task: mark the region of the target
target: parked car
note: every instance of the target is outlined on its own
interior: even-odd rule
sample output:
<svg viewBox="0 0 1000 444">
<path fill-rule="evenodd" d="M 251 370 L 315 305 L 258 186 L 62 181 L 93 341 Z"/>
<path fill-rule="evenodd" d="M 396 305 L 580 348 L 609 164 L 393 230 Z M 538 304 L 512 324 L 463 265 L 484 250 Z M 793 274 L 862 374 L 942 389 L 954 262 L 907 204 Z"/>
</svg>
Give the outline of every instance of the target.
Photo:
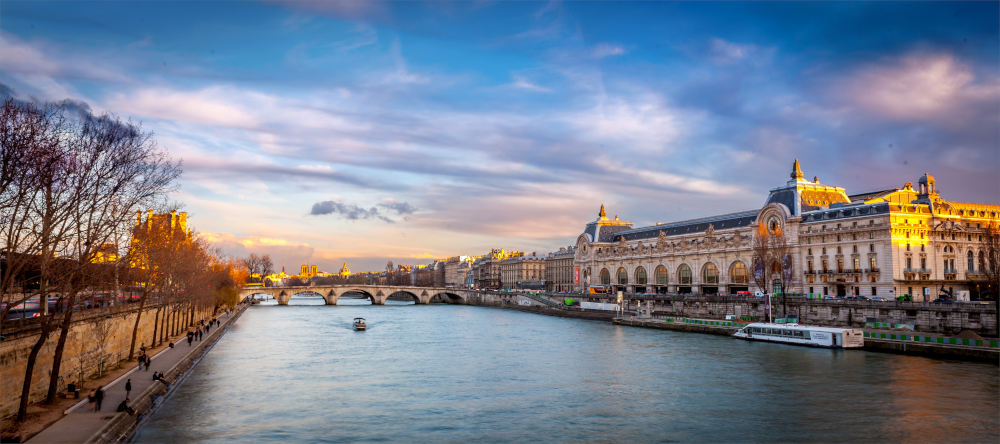
<svg viewBox="0 0 1000 444">
<path fill-rule="evenodd" d="M 870 298 L 870 301 L 877 302 L 886 302 L 887 300 L 888 299 L 881 297 L 875 296 Z"/>
<path fill-rule="evenodd" d="M 939 304 L 952 304 L 956 302 L 956 301 L 952 299 L 943 298 L 939 298 L 934 300 L 933 299 L 932 303 Z"/>
</svg>

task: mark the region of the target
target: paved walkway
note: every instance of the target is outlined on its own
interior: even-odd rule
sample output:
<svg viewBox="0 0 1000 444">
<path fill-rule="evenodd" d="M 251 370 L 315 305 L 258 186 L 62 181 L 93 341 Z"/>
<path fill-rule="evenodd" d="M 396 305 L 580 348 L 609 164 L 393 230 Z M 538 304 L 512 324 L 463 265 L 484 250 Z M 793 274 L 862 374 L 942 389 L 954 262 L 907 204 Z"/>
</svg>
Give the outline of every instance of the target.
<svg viewBox="0 0 1000 444">
<path fill-rule="evenodd" d="M 132 388 L 128 396 L 132 402 L 151 385 L 161 383 L 151 380 L 154 372 L 167 372 L 196 348 L 199 343 L 196 339 L 191 346 L 187 345 L 186 332 L 175 340 L 174 349 L 167 347 L 151 357 L 151 368 L 139 371 L 136 361 L 129 363 L 133 368 L 104 387 L 104 398 L 101 410 L 97 412 L 90 411 L 87 396 L 89 392 L 81 392 L 82 400 L 68 409 L 64 417 L 27 441 L 29 443 L 51 444 L 62 443 L 83 443 L 100 430 L 116 413 L 116 407 L 126 398 L 125 383 L 130 378 Z M 208 341 L 219 336 L 227 320 L 240 309 L 236 307 L 231 313 L 218 316 L 221 325 L 212 327 L 209 335 L 204 335 L 201 342 Z"/>
</svg>

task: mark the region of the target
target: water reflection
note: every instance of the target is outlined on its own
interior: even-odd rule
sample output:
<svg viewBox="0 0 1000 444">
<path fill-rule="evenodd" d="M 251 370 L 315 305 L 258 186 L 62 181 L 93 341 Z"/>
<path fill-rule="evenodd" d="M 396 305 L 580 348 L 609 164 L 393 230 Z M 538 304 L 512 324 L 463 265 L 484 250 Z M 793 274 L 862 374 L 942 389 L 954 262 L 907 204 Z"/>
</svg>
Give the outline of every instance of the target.
<svg viewBox="0 0 1000 444">
<path fill-rule="evenodd" d="M 371 306 L 369 300 L 341 298 L 337 306 L 323 306 L 322 298 L 294 297 L 290 307 L 252 307 L 138 435 L 137 442 L 343 442 L 376 441 L 412 442 L 749 441 L 946 441 L 993 442 L 998 431 L 998 387 L 996 366 L 852 351 L 834 351 L 734 340 L 724 337 L 616 327 L 607 323 L 540 316 L 516 311 L 465 306 L 421 305 L 390 300 L 385 306 Z M 354 316 L 366 317 L 371 328 L 365 333 L 351 331 Z"/>
</svg>

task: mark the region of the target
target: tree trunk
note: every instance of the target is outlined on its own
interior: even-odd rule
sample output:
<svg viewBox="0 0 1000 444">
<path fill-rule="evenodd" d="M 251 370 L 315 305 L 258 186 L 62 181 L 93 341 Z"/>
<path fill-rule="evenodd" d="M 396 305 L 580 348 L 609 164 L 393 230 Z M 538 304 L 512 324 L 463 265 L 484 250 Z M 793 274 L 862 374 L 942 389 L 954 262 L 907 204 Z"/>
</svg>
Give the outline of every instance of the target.
<svg viewBox="0 0 1000 444">
<path fill-rule="evenodd" d="M 65 313 L 63 318 L 59 336 L 53 356 L 53 361 L 50 376 L 48 391 L 46 396 L 45 403 L 50 404 L 56 401 L 56 395 L 58 391 L 59 374 L 61 367 L 61 361 L 72 320 L 73 308 L 75 301 L 76 293 L 72 292 L 67 300 L 66 304 Z"/>
<path fill-rule="evenodd" d="M 140 305 L 137 314 L 133 329 L 131 340 L 130 349 L 128 356 L 128 360 L 132 360 L 134 355 L 135 348 L 135 344 L 137 337 L 138 332 L 138 328 L 140 321 L 145 305 L 147 295 L 147 291 L 144 286 L 143 295 L 140 299 Z"/>
<path fill-rule="evenodd" d="M 155 347 L 157 340 L 158 327 L 160 327 L 160 316 L 163 308 L 162 303 L 158 305 L 156 311 L 154 315 L 154 328 L 152 333 L 151 342 L 150 348 Z"/>
<path fill-rule="evenodd" d="M 40 351 L 46 341 L 48 336 L 52 332 L 48 326 L 43 325 L 38 339 L 32 347 L 27 360 L 24 381 L 23 381 L 21 398 L 17 415 L 17 421 L 24 421 L 26 415 L 30 395 L 31 381 L 33 374 L 33 369 Z"/>
</svg>

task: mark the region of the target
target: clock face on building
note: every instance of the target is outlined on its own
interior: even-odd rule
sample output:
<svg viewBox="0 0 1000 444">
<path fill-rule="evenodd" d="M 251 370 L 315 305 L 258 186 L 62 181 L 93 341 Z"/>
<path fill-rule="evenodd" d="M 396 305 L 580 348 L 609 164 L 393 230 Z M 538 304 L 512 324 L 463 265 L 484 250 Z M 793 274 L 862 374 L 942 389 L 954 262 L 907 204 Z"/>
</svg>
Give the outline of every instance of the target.
<svg viewBox="0 0 1000 444">
<path fill-rule="evenodd" d="M 781 222 L 778 216 L 773 215 L 768 218 L 767 223 L 767 227 L 769 231 L 774 232 L 781 227 Z"/>
</svg>

